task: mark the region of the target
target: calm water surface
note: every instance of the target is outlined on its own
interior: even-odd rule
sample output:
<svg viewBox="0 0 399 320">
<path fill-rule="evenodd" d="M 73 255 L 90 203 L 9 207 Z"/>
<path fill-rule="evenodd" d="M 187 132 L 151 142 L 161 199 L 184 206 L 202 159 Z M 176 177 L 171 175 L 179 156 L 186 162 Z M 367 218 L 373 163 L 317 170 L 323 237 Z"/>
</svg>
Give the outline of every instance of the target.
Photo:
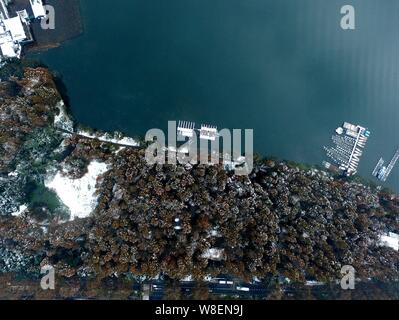
<svg viewBox="0 0 399 320">
<path fill-rule="evenodd" d="M 399 0 L 351 0 L 356 9 L 357 30 L 344 32 L 339 26 L 340 10 L 348 1 L 328 0 L 125 0 L 104 1 L 84 0 L 81 5 L 85 28 L 84 35 L 57 49 L 50 50 L 39 55 L 50 67 L 61 73 L 68 90 L 74 115 L 80 123 L 105 130 L 121 130 L 131 135 L 144 134 L 150 127 L 165 128 L 168 120 L 189 120 L 217 125 L 221 128 L 254 128 L 255 149 L 265 155 L 275 155 L 281 158 L 319 164 L 324 158 L 323 145 L 329 144 L 332 131 L 345 120 L 368 127 L 373 132 L 360 165 L 360 173 L 367 178 L 381 155 L 389 161 L 399 143 L 398 123 L 399 119 Z M 399 166 L 389 178 L 389 185 L 399 191 Z"/>
</svg>

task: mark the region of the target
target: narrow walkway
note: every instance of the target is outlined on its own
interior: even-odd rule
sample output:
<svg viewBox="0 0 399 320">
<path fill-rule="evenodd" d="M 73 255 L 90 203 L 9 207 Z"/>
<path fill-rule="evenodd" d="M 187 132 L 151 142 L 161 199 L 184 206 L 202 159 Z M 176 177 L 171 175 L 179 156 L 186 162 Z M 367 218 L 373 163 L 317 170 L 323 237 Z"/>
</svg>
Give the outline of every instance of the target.
<svg viewBox="0 0 399 320">
<path fill-rule="evenodd" d="M 63 129 L 55 127 L 55 129 L 61 132 L 68 134 L 75 135 L 81 138 L 85 139 L 98 140 L 101 142 L 102 142 L 119 146 L 133 149 L 137 149 L 137 150 L 142 148 L 140 145 L 136 146 L 129 145 L 105 140 L 103 140 L 97 137 L 89 137 L 78 133 Z"/>
</svg>

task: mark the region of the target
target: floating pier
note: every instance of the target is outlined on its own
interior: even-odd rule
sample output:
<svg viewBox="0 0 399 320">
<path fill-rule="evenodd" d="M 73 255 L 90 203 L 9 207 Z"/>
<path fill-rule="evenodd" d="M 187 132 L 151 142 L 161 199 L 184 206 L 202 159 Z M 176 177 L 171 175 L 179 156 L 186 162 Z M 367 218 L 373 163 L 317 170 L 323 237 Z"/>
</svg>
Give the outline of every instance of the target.
<svg viewBox="0 0 399 320">
<path fill-rule="evenodd" d="M 195 128 L 195 124 L 194 122 L 184 121 L 180 121 L 178 122 L 177 131 L 178 135 L 185 137 L 187 137 L 192 138 L 194 134 Z"/>
<path fill-rule="evenodd" d="M 347 176 L 351 176 L 357 173 L 357 169 L 362 155 L 368 139 L 370 135 L 370 131 L 359 125 L 354 125 L 345 121 L 343 125 L 335 130 L 336 134 L 332 136 L 333 147 L 324 147 L 328 156 Z"/>
<path fill-rule="evenodd" d="M 377 164 L 372 173 L 372 175 L 379 179 L 381 181 L 385 182 L 391 173 L 396 164 L 399 159 L 399 150 L 398 148 L 393 157 L 388 165 L 389 166 L 384 166 L 385 161 L 381 157 Z"/>
<path fill-rule="evenodd" d="M 199 134 L 200 139 L 207 140 L 215 141 L 219 136 L 218 129 L 216 126 L 202 124 L 200 128 L 196 128 L 194 122 L 186 121 L 178 121 L 177 130 L 178 135 L 185 137 L 191 138 L 194 136 L 194 132 L 198 132 Z"/>
<path fill-rule="evenodd" d="M 201 124 L 200 135 L 200 139 L 215 141 L 218 136 L 218 131 L 216 126 L 202 125 Z"/>
</svg>

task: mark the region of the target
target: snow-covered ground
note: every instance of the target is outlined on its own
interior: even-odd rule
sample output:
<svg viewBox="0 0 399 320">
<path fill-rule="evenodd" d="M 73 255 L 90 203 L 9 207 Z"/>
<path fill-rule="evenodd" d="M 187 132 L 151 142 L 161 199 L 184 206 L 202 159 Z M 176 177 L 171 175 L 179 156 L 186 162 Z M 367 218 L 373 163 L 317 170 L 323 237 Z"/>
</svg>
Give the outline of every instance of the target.
<svg viewBox="0 0 399 320">
<path fill-rule="evenodd" d="M 63 176 L 61 172 L 57 172 L 54 176 L 49 177 L 45 182 L 45 186 L 50 189 L 54 190 L 62 202 L 69 208 L 71 215 L 71 220 L 78 218 L 84 218 L 89 216 L 97 206 L 97 198 L 95 195 L 97 178 L 109 170 L 108 166 L 104 163 L 93 161 L 88 166 L 88 171 L 81 179 L 73 179 Z"/>
<path fill-rule="evenodd" d="M 224 259 L 224 249 L 215 248 L 211 248 L 207 250 L 200 256 L 203 258 L 219 261 Z"/>
<path fill-rule="evenodd" d="M 137 141 L 132 138 L 128 137 L 124 137 L 120 139 L 111 138 L 105 134 L 101 136 L 97 136 L 95 135 L 82 130 L 78 130 L 78 134 L 85 137 L 93 139 L 98 139 L 99 141 L 113 143 L 127 146 L 131 146 L 136 147 L 140 145 Z"/>
<path fill-rule="evenodd" d="M 65 105 L 63 101 L 62 100 L 57 103 L 57 107 L 59 110 L 59 114 L 55 116 L 54 121 L 54 126 L 57 128 L 65 130 L 71 132 L 73 132 L 74 128 L 72 127 L 74 126 L 73 122 L 69 117 L 66 112 Z"/>
<path fill-rule="evenodd" d="M 25 204 L 20 206 L 19 207 L 18 211 L 17 211 L 13 213 L 12 212 L 12 216 L 19 216 L 28 208 Z"/>
</svg>

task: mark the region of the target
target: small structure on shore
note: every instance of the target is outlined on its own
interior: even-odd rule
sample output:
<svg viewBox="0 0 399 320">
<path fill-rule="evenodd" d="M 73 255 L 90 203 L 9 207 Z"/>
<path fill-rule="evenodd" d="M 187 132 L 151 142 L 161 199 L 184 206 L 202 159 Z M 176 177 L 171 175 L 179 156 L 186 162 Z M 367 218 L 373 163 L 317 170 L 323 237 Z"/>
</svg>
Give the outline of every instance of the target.
<svg viewBox="0 0 399 320">
<path fill-rule="evenodd" d="M 13 12 L 9 12 L 8 8 L 9 0 L 0 0 L 0 66 L 6 59 L 15 58 L 20 59 L 22 51 L 22 46 L 26 44 L 34 41 L 30 28 L 31 18 L 28 12 L 32 12 L 33 19 L 42 19 L 46 17 L 46 10 L 41 0 L 29 0 L 31 7 L 28 6 L 23 10 Z"/>
<path fill-rule="evenodd" d="M 199 132 L 199 138 L 203 140 L 208 140 L 215 141 L 219 136 L 217 126 L 208 125 L 202 124 L 200 128 L 198 129 L 197 130 L 196 125 L 194 122 L 186 121 L 178 121 L 177 130 L 178 135 L 185 137 L 191 138 L 194 136 L 194 132 Z"/>
<path fill-rule="evenodd" d="M 177 131 L 178 135 L 185 137 L 187 137 L 192 138 L 194 134 L 195 128 L 195 124 L 194 122 L 184 121 L 180 121 L 178 122 Z"/>
<path fill-rule="evenodd" d="M 201 256 L 201 258 L 207 259 L 215 261 L 221 261 L 225 259 L 225 253 L 224 249 L 218 248 L 210 248 L 204 252 Z"/>
<path fill-rule="evenodd" d="M 215 141 L 218 136 L 218 131 L 216 126 L 205 125 L 201 125 L 200 134 L 200 139 Z"/>
<path fill-rule="evenodd" d="M 22 44 L 34 40 L 30 37 L 30 33 L 27 32 L 27 22 L 22 20 L 19 15 L 12 18 L 0 19 L 0 64 L 4 59 L 11 58 L 20 58 L 22 50 Z"/>
</svg>

